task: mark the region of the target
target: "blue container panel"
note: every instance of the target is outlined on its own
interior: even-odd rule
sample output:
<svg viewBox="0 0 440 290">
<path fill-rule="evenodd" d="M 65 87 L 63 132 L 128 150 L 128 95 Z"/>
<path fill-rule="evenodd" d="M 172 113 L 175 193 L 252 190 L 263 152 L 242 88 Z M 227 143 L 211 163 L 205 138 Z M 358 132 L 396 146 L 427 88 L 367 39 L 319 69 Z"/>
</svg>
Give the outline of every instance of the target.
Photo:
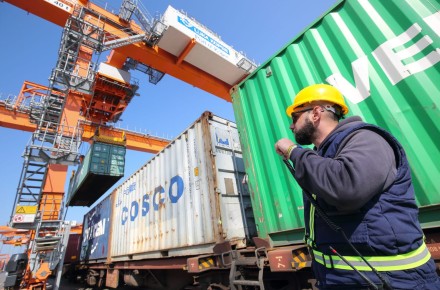
<svg viewBox="0 0 440 290">
<path fill-rule="evenodd" d="M 93 150 L 92 157 L 103 158 L 108 158 L 108 154 L 109 156 L 108 152 L 94 151 Z"/>
<path fill-rule="evenodd" d="M 92 260 L 99 260 L 106 259 L 108 254 L 108 250 L 110 231 L 111 201 L 111 195 L 109 195 L 88 212 L 84 217 L 82 240 L 80 257 L 80 261 L 84 262 L 88 262 Z"/>
<path fill-rule="evenodd" d="M 109 160 L 109 158 L 107 157 L 96 157 L 92 156 L 91 162 L 93 163 L 91 164 L 104 164 L 102 165 L 108 164 Z"/>
<path fill-rule="evenodd" d="M 113 146 L 111 149 L 111 154 L 114 155 L 125 156 L 126 150 L 124 147 L 119 147 Z"/>
<path fill-rule="evenodd" d="M 108 165 L 99 163 L 91 163 L 90 172 L 95 173 L 93 174 L 104 175 L 108 175 Z"/>
<path fill-rule="evenodd" d="M 93 146 L 93 151 L 98 152 L 109 152 L 111 148 L 111 145 L 109 144 L 107 144 L 95 142 Z"/>
<path fill-rule="evenodd" d="M 118 160 L 114 159 L 115 160 L 110 160 L 110 164 L 111 166 L 115 165 L 120 166 L 124 166 L 125 162 L 125 161 Z"/>
<path fill-rule="evenodd" d="M 110 168 L 110 175 L 115 176 L 119 176 L 119 175 L 123 176 L 124 174 L 124 168 L 123 164 L 122 166 L 115 165 L 111 165 Z"/>
</svg>

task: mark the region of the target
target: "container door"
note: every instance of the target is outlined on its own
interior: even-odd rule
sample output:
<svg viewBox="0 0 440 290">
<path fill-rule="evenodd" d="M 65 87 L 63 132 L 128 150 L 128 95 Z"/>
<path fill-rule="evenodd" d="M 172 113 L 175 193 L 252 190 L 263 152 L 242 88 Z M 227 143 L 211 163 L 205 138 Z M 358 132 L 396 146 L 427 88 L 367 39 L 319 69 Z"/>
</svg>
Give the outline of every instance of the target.
<svg viewBox="0 0 440 290">
<path fill-rule="evenodd" d="M 215 162 L 217 170 L 217 186 L 220 193 L 221 213 L 223 229 L 226 239 L 232 240 L 245 237 L 248 239 L 256 235 L 256 230 L 249 193 L 246 186 L 242 184 L 245 175 L 244 166 L 238 134 L 235 124 L 227 123 L 212 122 L 211 125 L 213 151 L 215 155 Z"/>
</svg>

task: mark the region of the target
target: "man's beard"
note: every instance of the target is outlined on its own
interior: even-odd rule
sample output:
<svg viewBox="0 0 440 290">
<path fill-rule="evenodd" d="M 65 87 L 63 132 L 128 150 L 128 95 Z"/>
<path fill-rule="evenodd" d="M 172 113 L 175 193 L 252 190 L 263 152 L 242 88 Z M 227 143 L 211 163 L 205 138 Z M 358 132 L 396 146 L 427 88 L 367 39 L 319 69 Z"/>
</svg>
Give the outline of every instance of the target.
<svg viewBox="0 0 440 290">
<path fill-rule="evenodd" d="M 307 118 L 304 125 L 302 129 L 296 130 L 295 131 L 295 139 L 298 145 L 308 145 L 312 144 L 312 139 L 316 131 L 316 128 L 314 127 L 312 122 L 308 119 Z"/>
</svg>

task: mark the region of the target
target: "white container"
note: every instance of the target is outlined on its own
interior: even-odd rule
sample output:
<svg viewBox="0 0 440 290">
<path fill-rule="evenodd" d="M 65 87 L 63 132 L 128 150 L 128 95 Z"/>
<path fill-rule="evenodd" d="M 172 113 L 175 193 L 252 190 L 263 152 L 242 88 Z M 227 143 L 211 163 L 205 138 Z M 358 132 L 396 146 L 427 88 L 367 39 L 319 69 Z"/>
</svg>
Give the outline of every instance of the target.
<svg viewBox="0 0 440 290">
<path fill-rule="evenodd" d="M 212 253 L 215 243 L 227 241 L 239 248 L 245 246 L 247 228 L 255 228 L 252 214 L 244 219 L 244 212 L 251 213 L 249 194 L 241 182 L 244 176 L 244 167 L 236 124 L 206 112 L 199 119 L 114 191 L 115 199 L 111 230 L 111 261 L 121 261 Z M 255 234 L 255 230 L 250 230 L 251 234 Z M 244 206 L 239 205 L 242 199 Z"/>
<path fill-rule="evenodd" d="M 168 28 L 163 33 L 158 45 L 162 49 L 178 57 L 179 57 L 192 39 L 195 39 L 196 43 L 189 53 L 184 58 L 185 61 L 229 84 L 234 85 L 255 69 L 256 65 L 250 61 L 242 54 L 233 49 L 232 47 L 223 42 L 220 38 L 196 21 L 170 6 L 169 5 L 161 20 Z M 242 59 L 246 59 L 247 63 L 244 69 L 236 66 Z"/>
</svg>

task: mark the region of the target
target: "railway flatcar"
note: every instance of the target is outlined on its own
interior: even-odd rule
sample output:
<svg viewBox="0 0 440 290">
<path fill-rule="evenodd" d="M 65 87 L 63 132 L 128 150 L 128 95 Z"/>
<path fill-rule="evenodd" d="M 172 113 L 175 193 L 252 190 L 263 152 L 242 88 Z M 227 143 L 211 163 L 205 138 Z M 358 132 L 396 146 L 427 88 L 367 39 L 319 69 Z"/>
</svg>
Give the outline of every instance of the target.
<svg viewBox="0 0 440 290">
<path fill-rule="evenodd" d="M 157 289 L 178 289 L 200 283 L 207 287 L 212 284 L 227 285 L 229 271 L 222 269 L 223 274 L 213 273 L 195 280 L 193 275 L 188 270 L 188 259 L 198 257 L 202 260 L 197 263 L 197 269 L 216 267 L 216 263 L 231 263 L 230 251 L 238 249 L 244 249 L 252 245 L 252 237 L 256 237 L 256 228 L 249 193 L 244 182 L 245 175 L 240 143 L 235 123 L 206 112 L 187 129 L 87 213 L 84 218 L 80 259 L 82 264 L 88 267 L 87 282 L 91 285 L 113 287 L 124 285 L 146 287 Z M 209 256 L 223 253 L 222 261 L 215 261 Z"/>
<path fill-rule="evenodd" d="M 404 147 L 411 167 L 421 223 L 426 237 L 426 243 L 436 263 L 440 266 L 440 167 L 439 124 L 440 106 L 440 53 L 439 1 L 418 1 L 342 0 L 231 90 L 236 125 L 207 113 L 110 195 L 111 210 L 108 231 L 97 225 L 96 230 L 109 236 L 105 249 L 109 252 L 100 259 L 83 260 L 90 269 L 89 281 L 112 288 L 124 284 L 152 289 L 314 289 L 314 280 L 310 267 L 312 259 L 304 242 L 304 213 L 302 192 L 274 150 L 275 141 L 284 137 L 292 137 L 285 111 L 295 94 L 309 84 L 327 83 L 339 89 L 346 98 L 351 114 L 359 115 L 367 122 L 379 125 L 392 133 Z"/>
</svg>

